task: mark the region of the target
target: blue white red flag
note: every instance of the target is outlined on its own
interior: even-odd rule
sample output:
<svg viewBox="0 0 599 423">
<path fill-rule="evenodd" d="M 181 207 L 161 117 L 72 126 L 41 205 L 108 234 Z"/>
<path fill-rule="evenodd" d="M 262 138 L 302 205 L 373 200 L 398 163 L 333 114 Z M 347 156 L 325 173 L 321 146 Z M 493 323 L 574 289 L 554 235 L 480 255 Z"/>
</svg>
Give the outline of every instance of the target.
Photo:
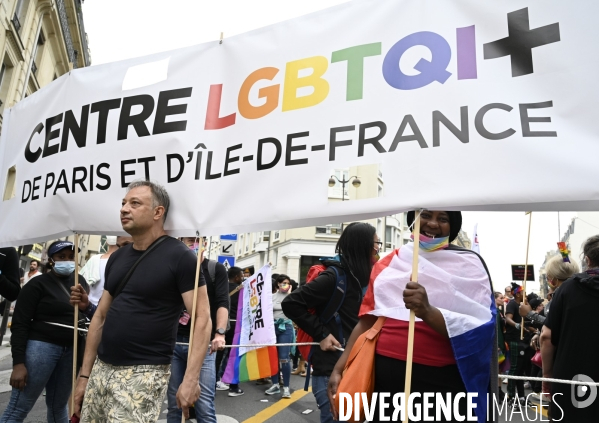
<svg viewBox="0 0 599 423">
<path fill-rule="evenodd" d="M 456 363 L 467 391 L 471 393 L 478 392 L 476 411 L 479 423 L 486 421 L 487 399 L 490 377 L 492 352 L 495 347 L 495 321 L 496 309 L 488 274 L 479 256 L 468 250 L 457 250 L 447 249 L 431 252 L 420 252 L 418 266 L 418 282 L 424 286 L 427 292 L 429 303 L 439 309 L 444 317 Z M 403 299 L 403 292 L 412 274 L 413 243 L 409 243 L 380 260 L 373 269 L 369 290 L 364 299 L 360 313 L 381 316 L 405 322 L 409 321 L 410 310 L 406 308 Z M 416 325 L 427 325 L 420 319 L 416 318 Z M 419 347 L 415 342 L 414 347 L 415 354 Z"/>
</svg>

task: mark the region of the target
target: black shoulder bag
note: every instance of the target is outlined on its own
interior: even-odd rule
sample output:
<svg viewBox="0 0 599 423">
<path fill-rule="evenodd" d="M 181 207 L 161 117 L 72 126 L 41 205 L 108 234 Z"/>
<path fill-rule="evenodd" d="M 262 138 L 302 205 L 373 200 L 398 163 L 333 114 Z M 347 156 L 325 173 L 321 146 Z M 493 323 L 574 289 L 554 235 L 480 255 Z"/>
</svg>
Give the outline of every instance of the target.
<svg viewBox="0 0 599 423">
<path fill-rule="evenodd" d="M 129 270 L 125 276 L 118 285 L 114 295 L 113 296 L 113 300 L 122 292 L 132 275 L 134 271 L 143 259 L 161 243 L 169 236 L 167 235 L 163 235 L 153 242 L 144 252 L 137 260 Z"/>
</svg>

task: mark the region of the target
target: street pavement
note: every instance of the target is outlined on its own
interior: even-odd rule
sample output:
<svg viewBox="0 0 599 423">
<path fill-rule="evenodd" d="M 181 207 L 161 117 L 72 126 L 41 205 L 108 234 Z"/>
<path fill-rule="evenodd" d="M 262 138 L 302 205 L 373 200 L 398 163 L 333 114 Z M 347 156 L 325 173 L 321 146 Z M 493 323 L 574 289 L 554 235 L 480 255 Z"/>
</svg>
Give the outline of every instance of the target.
<svg viewBox="0 0 599 423">
<path fill-rule="evenodd" d="M 299 376 L 291 376 L 292 399 L 281 399 L 280 395 L 270 396 L 265 395 L 264 391 L 268 386 L 258 386 L 251 382 L 241 384 L 241 388 L 245 390 L 245 395 L 238 397 L 228 397 L 228 391 L 217 391 L 215 405 L 218 417 L 218 423 L 256 423 L 263 422 L 276 423 L 280 422 L 291 423 L 319 423 L 319 413 L 312 393 L 303 391 L 303 384 L 305 379 Z M 0 362 L 0 411 L 4 411 L 8 403 L 10 396 L 8 381 L 12 367 L 10 355 L 6 355 Z M 499 420 L 500 423 L 513 422 L 548 421 L 547 417 L 538 415 L 533 408 L 528 407 L 528 418 L 525 413 L 503 413 Z M 41 396 L 38 400 L 24 423 L 38 423 L 46 422 L 46 416 L 45 397 Z M 166 401 L 163 405 L 159 422 L 166 422 Z M 9 348 L 4 346 L 0 348 L 0 353 Z M 195 422 L 194 419 L 187 422 Z"/>
<path fill-rule="evenodd" d="M 239 386 L 246 392 L 243 396 L 235 397 L 228 397 L 228 391 L 216 391 L 215 406 L 219 423 L 256 423 L 263 422 L 276 423 L 280 422 L 291 423 L 319 423 L 319 411 L 312 393 L 303 391 L 305 378 L 298 376 L 291 376 L 291 385 L 292 399 L 282 399 L 280 395 L 268 396 L 263 393 L 270 386 L 258 385 L 253 382 L 243 383 Z M 9 380 L 12 369 L 12 363 L 8 341 L 10 335 L 9 331 L 0 349 L 0 412 L 4 411 L 10 398 L 11 392 Z M 503 413 L 499 419 L 499 423 L 510 422 L 548 421 L 547 417 L 538 415 L 534 409 L 529 407 L 527 413 Z M 46 422 L 46 414 L 45 397 L 41 395 L 24 423 L 38 423 Z M 166 401 L 163 402 L 159 423 L 166 422 Z M 503 390 L 507 389 L 504 383 Z"/>
</svg>

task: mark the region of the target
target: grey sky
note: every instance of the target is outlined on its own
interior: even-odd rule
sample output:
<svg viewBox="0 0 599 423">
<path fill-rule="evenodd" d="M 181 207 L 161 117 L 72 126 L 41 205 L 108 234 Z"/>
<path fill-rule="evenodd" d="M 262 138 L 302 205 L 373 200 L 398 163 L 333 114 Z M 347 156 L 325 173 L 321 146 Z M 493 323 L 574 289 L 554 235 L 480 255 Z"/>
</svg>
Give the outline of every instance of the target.
<svg viewBox="0 0 599 423">
<path fill-rule="evenodd" d="M 345 2 L 341 0 L 304 0 L 300 1 L 262 0 L 172 0 L 168 2 L 149 0 L 87 0 L 83 5 L 84 19 L 93 61 L 96 65 L 217 40 L 222 32 L 227 37 L 306 14 Z M 528 217 L 522 212 L 465 212 L 463 229 L 472 237 L 473 227 L 477 222 L 481 252 L 489 267 L 496 289 L 503 291 L 503 287 L 511 281 L 510 265 L 525 263 Z M 535 265 L 535 277 L 547 251 L 555 249 L 558 238 L 558 218 L 555 212 L 533 213 L 529 262 Z M 561 213 L 561 227 L 564 232 L 575 213 Z M 538 289 L 536 282 L 531 288 Z M 460 169 L 467 173 L 470 169 Z"/>
</svg>

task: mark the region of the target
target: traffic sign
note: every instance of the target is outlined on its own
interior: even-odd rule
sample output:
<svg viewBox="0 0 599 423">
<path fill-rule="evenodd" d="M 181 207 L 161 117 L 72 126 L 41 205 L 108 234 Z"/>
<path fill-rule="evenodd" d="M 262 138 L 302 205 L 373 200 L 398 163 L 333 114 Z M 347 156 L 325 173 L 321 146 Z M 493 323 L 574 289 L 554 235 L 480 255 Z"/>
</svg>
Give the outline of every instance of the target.
<svg viewBox="0 0 599 423">
<path fill-rule="evenodd" d="M 238 237 L 237 234 L 225 234 L 220 236 L 220 240 L 237 241 Z"/>
<path fill-rule="evenodd" d="M 235 256 L 236 247 L 236 242 L 234 241 L 225 241 L 221 240 L 220 247 L 220 251 L 219 255 L 222 256 Z"/>
<path fill-rule="evenodd" d="M 234 257 L 226 256 L 218 256 L 218 262 L 224 265 L 227 271 L 232 267 L 235 265 L 235 259 Z"/>
</svg>

